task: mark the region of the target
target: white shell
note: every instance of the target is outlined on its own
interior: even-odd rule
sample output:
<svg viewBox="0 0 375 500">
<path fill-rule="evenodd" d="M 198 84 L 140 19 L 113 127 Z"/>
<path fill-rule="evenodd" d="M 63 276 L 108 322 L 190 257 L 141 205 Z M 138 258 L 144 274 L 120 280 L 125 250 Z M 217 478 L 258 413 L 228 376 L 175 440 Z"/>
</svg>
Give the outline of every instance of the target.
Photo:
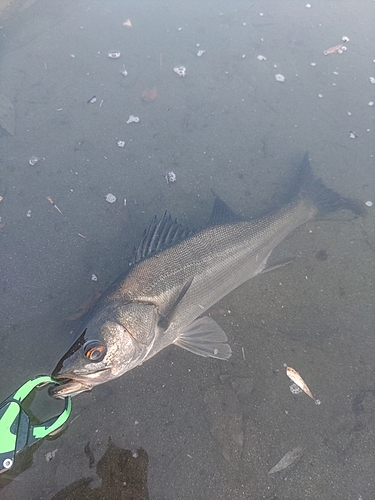
<svg viewBox="0 0 375 500">
<path fill-rule="evenodd" d="M 91 279 L 91 280 L 96 282 L 98 279 L 98 277 L 94 274 L 92 274 Z"/>
<path fill-rule="evenodd" d="M 262 55 L 258 55 L 257 58 L 259 61 L 265 61 L 266 59 L 266 57 Z"/>
<path fill-rule="evenodd" d="M 123 26 L 130 27 L 132 27 L 132 24 L 130 18 L 127 18 L 126 21 L 123 22 Z"/>
<path fill-rule="evenodd" d="M 138 123 L 140 120 L 140 118 L 133 115 L 130 115 L 129 118 L 126 123 L 128 124 L 133 123 Z"/>
<path fill-rule="evenodd" d="M 280 82 L 284 82 L 285 80 L 285 76 L 284 76 L 281 74 L 276 74 L 275 77 L 276 81 Z"/>
<path fill-rule="evenodd" d="M 118 140 L 117 143 L 118 146 L 122 148 L 125 146 L 125 141 Z"/>
<path fill-rule="evenodd" d="M 173 70 L 177 75 L 181 77 L 185 77 L 186 75 L 186 68 L 183 66 L 177 66 L 179 67 L 175 67 Z"/>
<path fill-rule="evenodd" d="M 107 202 L 112 204 L 113 203 L 117 200 L 116 196 L 111 193 L 108 193 L 105 198 Z"/>
<path fill-rule="evenodd" d="M 373 202 L 371 201 L 366 201 L 365 204 L 366 206 L 371 207 L 373 206 Z"/>
<path fill-rule="evenodd" d="M 32 167 L 33 166 L 41 159 L 35 156 L 32 156 L 29 160 L 28 164 L 29 163 Z"/>
<path fill-rule="evenodd" d="M 109 52 L 108 55 L 109 58 L 116 59 L 120 58 L 121 54 L 120 52 Z"/>
</svg>

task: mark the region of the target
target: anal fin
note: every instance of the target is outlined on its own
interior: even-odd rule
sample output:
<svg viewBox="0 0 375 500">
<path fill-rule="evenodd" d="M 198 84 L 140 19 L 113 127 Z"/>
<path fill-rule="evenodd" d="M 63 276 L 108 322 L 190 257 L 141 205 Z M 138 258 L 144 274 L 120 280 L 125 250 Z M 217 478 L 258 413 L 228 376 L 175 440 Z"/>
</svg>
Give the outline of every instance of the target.
<svg viewBox="0 0 375 500">
<path fill-rule="evenodd" d="M 211 357 L 224 360 L 229 358 L 232 352 L 231 348 L 227 343 L 227 337 L 225 333 L 213 319 L 207 316 L 194 320 L 179 336 L 174 343 L 178 346 L 198 355 L 205 357 Z"/>
</svg>

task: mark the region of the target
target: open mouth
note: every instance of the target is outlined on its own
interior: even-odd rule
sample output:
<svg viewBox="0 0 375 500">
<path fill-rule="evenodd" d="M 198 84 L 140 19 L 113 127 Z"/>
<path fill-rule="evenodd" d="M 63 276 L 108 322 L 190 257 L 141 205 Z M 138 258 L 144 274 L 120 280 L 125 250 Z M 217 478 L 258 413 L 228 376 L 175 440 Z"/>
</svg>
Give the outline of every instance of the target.
<svg viewBox="0 0 375 500">
<path fill-rule="evenodd" d="M 55 375 L 54 377 L 58 385 L 50 388 L 49 391 L 50 396 L 60 399 L 70 396 L 74 396 L 83 392 L 91 391 L 93 387 L 107 381 L 111 373 L 109 368 L 105 368 L 89 374 L 66 373 L 63 375 Z M 73 375 L 70 378 L 69 375 Z"/>
<path fill-rule="evenodd" d="M 61 383 L 59 380 L 59 385 L 54 386 L 49 389 L 49 395 L 55 398 L 59 399 L 63 399 L 69 396 L 74 396 L 83 392 L 89 391 L 92 389 L 92 385 L 85 384 L 77 380 L 71 379 L 61 379 Z"/>
</svg>

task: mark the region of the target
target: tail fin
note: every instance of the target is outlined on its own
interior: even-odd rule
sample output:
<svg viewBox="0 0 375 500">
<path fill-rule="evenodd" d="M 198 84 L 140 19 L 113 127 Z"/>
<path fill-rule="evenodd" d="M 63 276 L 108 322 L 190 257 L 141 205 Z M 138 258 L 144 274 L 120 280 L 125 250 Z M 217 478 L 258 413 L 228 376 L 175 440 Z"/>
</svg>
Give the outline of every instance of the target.
<svg viewBox="0 0 375 500">
<path fill-rule="evenodd" d="M 298 182 L 300 186 L 300 195 L 308 199 L 317 207 L 319 216 L 342 209 L 346 209 L 352 211 L 355 215 L 360 215 L 364 213 L 364 208 L 354 199 L 344 197 L 335 191 L 327 187 L 320 178 L 315 178 L 312 170 L 310 164 L 308 152 L 306 152 L 304 156 L 303 161 L 298 174 Z"/>
</svg>

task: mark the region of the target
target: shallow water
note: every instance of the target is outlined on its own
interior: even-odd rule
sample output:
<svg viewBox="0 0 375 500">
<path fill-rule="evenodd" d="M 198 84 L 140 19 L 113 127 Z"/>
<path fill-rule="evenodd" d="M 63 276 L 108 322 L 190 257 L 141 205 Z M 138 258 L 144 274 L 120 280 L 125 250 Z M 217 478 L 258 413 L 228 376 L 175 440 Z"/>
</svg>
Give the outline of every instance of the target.
<svg viewBox="0 0 375 500">
<path fill-rule="evenodd" d="M 67 320 L 94 291 L 102 290 L 128 266 L 132 251 L 152 216 L 167 209 L 182 222 L 198 228 L 207 220 L 213 204 L 212 189 L 235 210 L 247 217 L 271 206 L 287 187 L 292 164 L 309 149 L 313 169 L 329 187 L 363 202 L 374 199 L 374 108 L 367 104 L 374 99 L 375 63 L 371 44 L 375 2 L 317 2 L 307 9 L 305 2 L 190 2 L 146 1 L 129 6 L 120 1 L 41 1 L 21 3 L 1 24 L 1 92 L 15 107 L 15 134 L 4 131 L 0 137 L 0 224 L 0 274 L 1 402 L 27 379 L 51 371 L 72 341 L 75 325 Z M 133 485 L 146 482 L 150 499 L 372 499 L 375 495 L 374 473 L 374 289 L 375 224 L 374 207 L 369 207 L 365 218 L 355 219 L 347 212 L 301 226 L 282 245 L 283 254 L 295 256 L 293 264 L 254 279 L 228 295 L 210 313 L 227 333 L 234 353 L 229 362 L 203 359 L 173 346 L 122 378 L 73 399 L 72 425 L 59 439 L 42 443 L 22 468 L 0 476 L 1 500 L 68 498 L 114 498 L 120 493 L 108 492 L 108 476 Z M 283 362 L 298 370 L 322 404 L 318 406 L 304 394 L 292 395 Z M 268 476 L 268 472 L 291 448 L 302 447 L 303 457 L 282 471 Z M 324 56 L 323 51 L 339 43 L 343 34 L 349 37 L 346 52 Z M 157 96 L 151 103 L 141 100 L 142 91 L 156 87 Z M 178 180 L 169 187 L 162 176 L 173 169 Z M 84 478 L 93 479 L 84 491 L 70 485 Z M 187 77 L 179 78 L 172 70 L 177 65 L 187 66 Z M 139 123 L 125 124 L 131 114 L 141 117 Z M 118 197 L 113 205 L 104 200 L 108 192 Z M 110 51 L 121 51 L 120 59 L 108 59 Z M 57 449 L 54 459 L 47 461 L 44 454 Z M 40 159 L 33 167 L 27 162 L 34 154 Z M 147 499 L 145 488 L 132 496 Z M 283 83 L 274 80 L 277 72 L 286 76 Z M 123 476 L 125 462 L 132 480 Z M 134 27 L 122 26 L 129 16 Z M 125 140 L 125 148 L 117 147 L 116 140 Z M 49 195 L 61 212 L 46 200 Z M 95 94 L 97 102 L 86 103 Z"/>
</svg>

